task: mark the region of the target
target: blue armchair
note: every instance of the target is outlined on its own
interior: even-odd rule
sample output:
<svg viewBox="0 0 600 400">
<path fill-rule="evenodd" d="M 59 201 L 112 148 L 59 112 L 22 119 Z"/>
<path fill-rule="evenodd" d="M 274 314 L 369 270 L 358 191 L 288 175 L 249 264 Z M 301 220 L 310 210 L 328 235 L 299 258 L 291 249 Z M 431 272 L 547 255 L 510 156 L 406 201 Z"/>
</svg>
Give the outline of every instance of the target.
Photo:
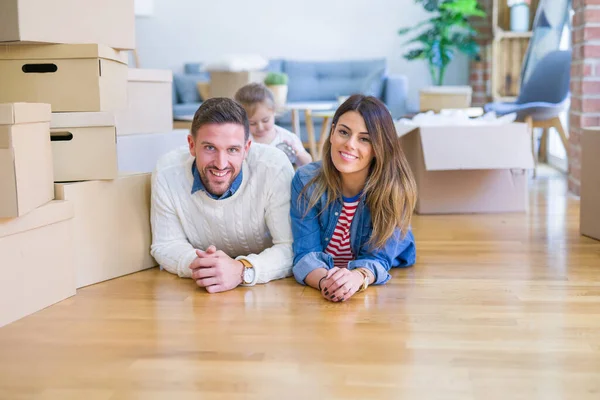
<svg viewBox="0 0 600 400">
<path fill-rule="evenodd" d="M 544 128 L 539 151 L 539 160 L 545 160 L 547 150 L 548 129 L 554 127 L 558 132 L 564 147 L 568 151 L 568 138 L 565 130 L 559 118 L 559 114 L 568 109 L 570 104 L 570 87 L 571 51 L 564 50 L 558 50 L 550 52 L 540 60 L 527 81 L 523 83 L 517 102 L 511 103 L 496 102 L 487 104 L 484 108 L 486 112 L 495 111 L 498 115 L 502 115 L 515 112 L 518 120 L 527 122 L 532 130 L 532 151 L 535 159 L 537 159 L 535 149 L 535 136 L 533 132 L 534 128 Z"/>
</svg>

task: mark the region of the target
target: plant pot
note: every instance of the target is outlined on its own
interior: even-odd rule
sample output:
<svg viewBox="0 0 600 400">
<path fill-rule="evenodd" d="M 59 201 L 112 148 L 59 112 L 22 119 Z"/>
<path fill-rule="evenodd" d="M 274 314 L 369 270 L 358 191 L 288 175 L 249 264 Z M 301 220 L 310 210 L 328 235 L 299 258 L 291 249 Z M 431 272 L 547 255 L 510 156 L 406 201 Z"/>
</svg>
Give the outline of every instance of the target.
<svg viewBox="0 0 600 400">
<path fill-rule="evenodd" d="M 529 7 L 526 3 L 513 5 L 510 9 L 510 30 L 516 32 L 525 32 L 529 31 L 530 18 Z"/>
<path fill-rule="evenodd" d="M 472 89 L 470 86 L 433 86 L 421 89 L 419 94 L 420 100 L 420 112 L 430 111 L 439 112 L 443 109 L 463 109 L 471 107 Z"/>
<path fill-rule="evenodd" d="M 282 107 L 286 104 L 287 100 L 288 86 L 286 85 L 268 85 L 267 88 L 271 90 L 274 96 L 275 100 L 275 104 L 277 108 L 281 108 Z"/>
</svg>

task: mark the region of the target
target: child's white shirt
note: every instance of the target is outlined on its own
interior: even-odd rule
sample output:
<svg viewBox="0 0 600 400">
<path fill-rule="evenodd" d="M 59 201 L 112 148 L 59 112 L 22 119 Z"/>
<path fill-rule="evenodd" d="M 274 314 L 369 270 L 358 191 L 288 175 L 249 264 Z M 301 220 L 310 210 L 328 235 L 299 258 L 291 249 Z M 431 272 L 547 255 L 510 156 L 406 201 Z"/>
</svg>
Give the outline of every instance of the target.
<svg viewBox="0 0 600 400">
<path fill-rule="evenodd" d="M 281 143 L 286 142 L 294 145 L 293 147 L 304 150 L 303 144 L 298 136 L 292 132 L 284 128 L 275 125 L 274 127 L 276 132 L 276 135 L 272 141 L 267 145 L 276 146 Z M 251 135 L 253 142 L 255 140 Z"/>
</svg>

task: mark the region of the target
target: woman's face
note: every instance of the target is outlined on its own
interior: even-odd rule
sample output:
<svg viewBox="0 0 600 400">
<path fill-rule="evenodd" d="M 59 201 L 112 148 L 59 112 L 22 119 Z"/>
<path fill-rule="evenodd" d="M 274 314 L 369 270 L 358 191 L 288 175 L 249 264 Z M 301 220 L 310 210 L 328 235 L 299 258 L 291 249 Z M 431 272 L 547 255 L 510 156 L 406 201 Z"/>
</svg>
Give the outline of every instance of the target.
<svg viewBox="0 0 600 400">
<path fill-rule="evenodd" d="M 369 134 L 363 117 L 357 111 L 348 111 L 339 118 L 336 125 L 332 127 L 332 133 L 330 137 L 332 161 L 337 170 L 342 174 L 353 174 L 368 173 L 368 170 L 374 157 L 374 152 Z"/>
</svg>

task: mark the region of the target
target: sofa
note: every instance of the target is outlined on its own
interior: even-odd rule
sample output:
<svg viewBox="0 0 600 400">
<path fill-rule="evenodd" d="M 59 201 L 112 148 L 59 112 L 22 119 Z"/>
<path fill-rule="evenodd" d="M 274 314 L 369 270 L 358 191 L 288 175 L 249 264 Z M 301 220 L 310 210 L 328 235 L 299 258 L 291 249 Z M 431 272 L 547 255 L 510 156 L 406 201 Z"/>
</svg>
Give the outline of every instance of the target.
<svg viewBox="0 0 600 400">
<path fill-rule="evenodd" d="M 288 74 L 288 102 L 318 102 L 329 103 L 334 109 L 337 105 L 338 97 L 361 93 L 375 96 L 384 102 L 395 119 L 402 117 L 406 112 L 408 81 L 405 75 L 392 75 L 388 73 L 386 59 L 376 59 L 333 61 L 301 61 L 281 59 L 270 60 L 266 70 L 270 72 L 282 72 Z M 173 105 L 174 117 L 193 114 L 200 105 L 202 100 L 198 94 L 196 84 L 200 81 L 209 81 L 210 73 L 202 71 L 202 63 L 189 63 L 184 65 L 184 74 L 174 74 Z M 287 112 L 276 117 L 276 124 L 292 131 L 291 113 Z M 307 142 L 304 120 L 304 113 L 300 113 L 301 133 L 303 142 Z M 316 140 L 318 141 L 322 120 L 314 118 Z"/>
<path fill-rule="evenodd" d="M 210 74 L 202 70 L 202 64 L 198 63 L 193 63 L 189 64 L 185 64 L 183 73 L 173 73 L 172 95 L 173 101 L 173 117 L 175 120 L 181 117 L 193 115 L 200 106 L 203 99 L 200 96 L 197 86 L 198 82 L 208 82 L 210 79 Z"/>
</svg>

